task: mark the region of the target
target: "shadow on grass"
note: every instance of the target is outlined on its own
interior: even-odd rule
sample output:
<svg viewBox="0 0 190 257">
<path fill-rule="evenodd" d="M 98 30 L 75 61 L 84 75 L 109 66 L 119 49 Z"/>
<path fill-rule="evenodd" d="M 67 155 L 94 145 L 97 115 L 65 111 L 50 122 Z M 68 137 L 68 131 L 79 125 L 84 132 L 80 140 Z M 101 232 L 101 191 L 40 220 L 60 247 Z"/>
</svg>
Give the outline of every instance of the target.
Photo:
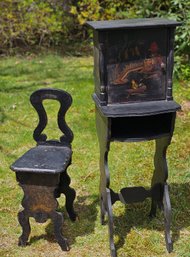
<svg viewBox="0 0 190 257">
<path fill-rule="evenodd" d="M 164 219 L 163 212 L 158 209 L 156 218 L 152 219 L 149 218 L 150 204 L 150 200 L 147 200 L 142 203 L 127 205 L 125 207 L 125 213 L 118 216 L 114 216 L 114 228 L 115 226 L 114 234 L 118 239 L 116 245 L 116 249 L 122 248 L 125 243 L 126 237 L 130 232 L 133 227 L 151 230 L 155 230 L 163 232 L 164 236 Z M 70 247 L 75 243 L 77 237 L 86 236 L 89 234 L 94 232 L 96 219 L 99 206 L 99 197 L 96 195 L 91 195 L 87 196 L 79 196 L 75 204 L 75 209 L 80 219 L 75 222 L 71 222 L 68 217 L 64 219 L 63 230 L 63 234 L 68 240 Z M 172 207 L 172 224 L 171 233 L 174 244 L 175 248 L 175 242 L 179 239 L 181 230 L 190 226 L 190 219 L 188 215 L 190 211 L 190 183 L 185 183 L 183 184 L 170 184 L 170 195 Z M 46 228 L 46 234 L 39 236 L 35 236 L 30 239 L 30 244 L 40 239 L 44 239 L 50 242 L 56 242 L 53 231 L 53 226 L 50 222 Z M 63 212 L 65 217 L 66 212 L 64 208 L 58 210 Z M 114 207 L 113 209 L 113 215 L 114 213 Z"/>
<path fill-rule="evenodd" d="M 21 92 L 22 94 L 23 90 L 25 92 L 31 91 L 31 93 L 37 88 L 35 87 L 43 84 L 41 82 L 37 83 L 39 82 L 33 82 L 30 84 L 17 86 L 5 87 L 0 88 L 0 92 L 7 93 L 16 93 L 14 92 L 18 93 Z M 33 89 L 33 91 L 30 90 Z"/>
<path fill-rule="evenodd" d="M 0 107 L 0 124 L 4 123 L 4 121 L 5 121 L 7 117 L 3 109 Z"/>
<path fill-rule="evenodd" d="M 189 215 L 190 211 L 190 183 L 185 183 L 181 184 L 171 184 L 170 187 L 170 193 L 172 212 L 172 237 L 174 242 L 176 242 L 180 237 L 180 232 L 181 230 L 190 226 L 190 219 Z"/>
<path fill-rule="evenodd" d="M 150 205 L 151 201 L 147 199 L 142 203 L 133 204 L 125 206 L 125 213 L 118 216 L 114 216 L 114 228 L 115 226 L 114 234 L 117 238 L 116 249 L 122 248 L 125 242 L 127 236 L 130 232 L 132 228 L 139 228 L 151 230 L 156 230 L 164 233 L 164 218 L 163 211 L 157 210 L 157 216 L 153 219 L 149 218 Z M 185 183 L 183 184 L 170 184 L 170 195 L 172 210 L 172 215 L 171 234 L 173 243 L 175 248 L 175 243 L 180 237 L 180 232 L 181 230 L 190 226 L 190 218 L 188 214 L 190 213 L 190 183 Z M 113 209 L 113 215 L 114 213 L 114 207 Z"/>
<path fill-rule="evenodd" d="M 70 221 L 68 217 L 66 217 L 67 214 L 65 208 L 61 206 L 62 207 L 58 209 L 58 212 L 62 212 L 64 216 L 63 231 L 63 235 L 66 239 L 67 237 L 68 242 L 71 247 L 75 242 L 77 237 L 82 237 L 94 232 L 95 226 L 95 222 L 97 218 L 97 213 L 98 211 L 97 206 L 99 202 L 99 199 L 97 195 L 93 195 L 89 196 L 81 196 L 77 197 L 77 199 L 74 204 L 74 208 L 76 212 L 78 217 L 76 221 L 74 222 Z M 45 239 L 49 242 L 56 242 L 55 236 L 54 235 L 53 226 L 52 222 L 50 222 L 45 229 L 46 233 L 39 236 L 34 236 L 30 238 L 30 240 L 29 245 L 41 239 Z"/>
</svg>

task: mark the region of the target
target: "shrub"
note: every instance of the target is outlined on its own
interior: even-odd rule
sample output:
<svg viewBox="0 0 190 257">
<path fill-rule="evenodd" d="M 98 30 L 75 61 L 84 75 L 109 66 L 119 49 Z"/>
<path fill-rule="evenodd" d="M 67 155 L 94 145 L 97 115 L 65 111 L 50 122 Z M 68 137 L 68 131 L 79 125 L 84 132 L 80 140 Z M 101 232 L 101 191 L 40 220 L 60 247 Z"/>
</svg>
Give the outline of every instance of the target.
<svg viewBox="0 0 190 257">
<path fill-rule="evenodd" d="M 84 0 L 82 1 L 77 1 L 77 7 L 72 5 L 71 12 L 78 19 L 78 23 L 82 25 L 88 20 L 116 19 L 131 18 L 144 18 L 161 17 L 173 19 L 182 22 L 182 26 L 177 27 L 176 31 L 175 46 L 175 52 L 176 60 L 175 73 L 179 78 L 179 74 L 183 78 L 190 79 L 190 70 L 189 66 L 190 60 L 190 0 L 160 0 L 156 1 L 156 0 L 151 1 L 147 0 L 137 0 L 121 1 L 111 0 L 113 1 L 105 0 L 94 0 L 92 1 Z M 88 36 L 91 36 L 90 32 Z"/>
<path fill-rule="evenodd" d="M 0 14 L 0 34 L 1 32 L 0 44 L 1 50 L 10 50 L 16 47 L 22 47 L 38 45 L 49 46 L 52 44 L 58 44 L 60 34 L 64 32 L 62 24 L 63 12 L 59 5 L 52 5 L 50 1 L 40 1 L 26 0 L 20 1 L 4 0 L 6 1 L 1 1 L 0 6 L 1 13 Z"/>
<path fill-rule="evenodd" d="M 190 0 L 152 0 L 100 0 L 46 0 L 5 0 L 0 2 L 0 53 L 10 53 L 19 47 L 24 48 L 32 48 L 35 46 L 43 46 L 47 47 L 68 45 L 71 48 L 80 48 L 85 47 L 85 41 L 89 46 L 89 41 L 92 37 L 92 31 L 87 29 L 84 25 L 87 20 L 103 20 L 148 17 L 165 17 L 181 21 L 183 25 L 177 28 L 176 38 L 177 72 L 181 71 L 183 66 L 183 73 L 186 77 L 190 77 L 189 70 L 187 66 L 190 61 Z"/>
</svg>

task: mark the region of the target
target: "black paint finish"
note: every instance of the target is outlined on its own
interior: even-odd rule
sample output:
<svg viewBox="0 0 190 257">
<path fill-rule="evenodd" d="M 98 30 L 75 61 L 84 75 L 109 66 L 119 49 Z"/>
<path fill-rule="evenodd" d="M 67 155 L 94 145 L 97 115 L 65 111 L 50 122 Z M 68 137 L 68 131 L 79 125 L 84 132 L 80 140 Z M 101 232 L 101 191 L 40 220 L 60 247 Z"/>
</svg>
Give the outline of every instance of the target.
<svg viewBox="0 0 190 257">
<path fill-rule="evenodd" d="M 66 199 L 66 209 L 71 220 L 76 221 L 76 214 L 73 207 L 73 203 L 76 195 L 75 190 L 69 186 L 71 181 L 69 176 L 67 173 L 67 169 L 71 162 L 72 154 L 71 143 L 73 139 L 73 133 L 67 125 L 65 121 L 65 115 L 72 102 L 71 96 L 66 91 L 55 89 L 41 89 L 36 91 L 32 94 L 30 99 L 39 116 L 39 122 L 37 127 L 34 131 L 33 136 L 37 143 L 37 146 L 30 149 L 22 156 L 11 165 L 11 169 L 16 173 L 16 178 L 24 192 L 24 197 L 22 201 L 23 210 L 18 213 L 18 219 L 22 229 L 22 234 L 19 239 L 19 245 L 24 247 L 27 243 L 31 229 L 30 227 L 29 218 L 33 217 L 37 222 L 42 223 L 48 219 L 52 220 L 54 227 L 54 231 L 56 239 L 62 250 L 67 251 L 69 250 L 69 246 L 62 233 L 63 219 L 63 214 L 57 211 L 58 203 L 56 199 L 63 193 Z M 47 141 L 47 136 L 42 133 L 47 124 L 47 115 L 42 102 L 46 99 L 52 99 L 60 101 L 60 108 L 58 112 L 57 120 L 59 129 L 63 132 L 63 136 L 60 137 L 60 140 L 51 140 Z"/>
<path fill-rule="evenodd" d="M 45 110 L 43 106 L 43 100 L 48 99 L 52 99 L 56 100 L 60 102 L 60 108 L 58 112 L 57 119 L 58 126 L 61 131 L 63 134 L 63 136 L 61 136 L 60 141 L 63 145 L 68 144 L 68 145 L 72 142 L 73 138 L 73 134 L 69 127 L 68 126 L 65 121 L 65 115 L 68 109 L 72 103 L 72 99 L 70 95 L 66 92 L 62 90 L 47 88 L 49 89 L 41 89 L 36 91 L 31 95 L 30 99 L 31 103 L 36 110 L 38 114 L 39 118 L 39 122 L 38 125 L 34 131 L 34 132 L 33 136 L 35 141 L 39 144 L 43 142 L 46 142 L 47 137 L 45 134 L 41 134 L 42 132 L 45 128 L 47 124 L 47 115 Z"/>
<path fill-rule="evenodd" d="M 95 94 L 102 106 L 106 105 L 125 104 L 137 102 L 172 100 L 172 84 L 174 31 L 176 26 L 181 24 L 175 21 L 164 19 L 130 19 L 128 20 L 104 21 L 90 22 L 86 23 L 93 29 L 94 37 L 94 62 Z"/>
<path fill-rule="evenodd" d="M 182 23 L 172 20 L 171 20 L 160 18 L 146 18 L 138 19 L 140 18 L 136 19 L 128 19 L 122 20 L 96 21 L 90 21 L 86 23 L 92 28 L 92 29 L 100 31 L 105 30 L 103 31 L 112 30 L 118 29 L 116 30 L 129 29 L 139 29 L 149 28 L 174 27 L 174 28 Z"/>
<path fill-rule="evenodd" d="M 163 208 L 165 225 L 165 241 L 168 252 L 172 252 L 173 246 L 170 234 L 171 216 L 171 207 L 167 182 L 168 172 L 166 157 L 166 153 L 172 137 L 174 129 L 176 115 L 176 111 L 180 109 L 180 105 L 173 100 L 172 89 L 173 56 L 174 40 L 174 31 L 176 26 L 181 24 L 177 22 L 165 19 L 131 19 L 133 20 L 99 21 L 86 23 L 93 29 L 94 37 L 94 67 L 95 89 L 93 96 L 96 109 L 96 125 L 100 151 L 100 195 L 101 223 L 103 224 L 106 216 L 108 217 L 109 239 L 111 256 L 116 257 L 117 253 L 114 242 L 114 231 L 112 205 L 117 201 L 127 204 L 144 201 L 147 198 L 151 198 L 151 208 L 149 216 L 153 218 L 156 214 L 157 207 Z M 145 141 L 148 140 L 155 140 L 154 170 L 150 189 L 145 189 L 143 186 L 129 187 L 122 188 L 119 193 L 114 192 L 110 187 L 110 175 L 108 162 L 108 158 L 111 142 L 115 141 L 124 142 L 132 142 Z"/>
</svg>

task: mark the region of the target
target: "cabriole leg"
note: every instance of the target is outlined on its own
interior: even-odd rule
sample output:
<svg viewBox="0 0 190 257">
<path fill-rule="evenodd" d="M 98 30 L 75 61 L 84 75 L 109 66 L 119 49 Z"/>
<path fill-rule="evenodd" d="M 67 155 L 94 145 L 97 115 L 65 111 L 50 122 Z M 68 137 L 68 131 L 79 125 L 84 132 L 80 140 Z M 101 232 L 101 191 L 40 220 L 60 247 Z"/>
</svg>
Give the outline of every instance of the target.
<svg viewBox="0 0 190 257">
<path fill-rule="evenodd" d="M 163 207 L 164 211 L 165 230 L 165 238 L 167 251 L 170 253 L 173 249 L 173 245 L 170 233 L 171 223 L 171 205 L 169 195 L 168 185 L 166 183 L 164 186 Z"/>
<path fill-rule="evenodd" d="M 171 207 L 169 195 L 168 186 L 166 183 L 166 181 L 168 177 L 168 170 L 166 158 L 166 152 L 171 140 L 170 136 L 167 137 L 163 137 L 163 138 L 156 139 L 156 148 L 154 160 L 154 164 L 155 168 L 152 180 L 152 187 L 158 184 L 160 184 L 162 188 L 160 195 L 160 200 L 159 198 L 156 202 L 153 198 L 152 200 L 152 204 L 150 214 L 151 217 L 156 215 L 156 212 L 157 206 L 163 207 L 164 214 L 165 220 L 165 235 L 166 245 L 168 252 L 171 252 L 173 248 L 172 242 L 170 234 L 171 213 Z"/>
<path fill-rule="evenodd" d="M 69 251 L 70 249 L 68 244 L 66 238 L 64 238 L 62 234 L 63 220 L 63 215 L 60 213 L 55 211 L 50 214 L 50 217 L 53 223 L 54 227 L 54 229 L 55 237 L 58 243 L 63 251 Z"/>
<path fill-rule="evenodd" d="M 19 240 L 18 245 L 21 246 L 26 246 L 27 244 L 28 239 L 31 231 L 30 223 L 29 222 L 29 216 L 27 214 L 25 210 L 18 212 L 18 220 L 22 228 L 22 234 L 19 238 Z"/>
<path fill-rule="evenodd" d="M 106 189 L 107 195 L 107 207 L 108 221 L 109 235 L 110 247 L 111 255 L 112 257 L 116 257 L 117 255 L 115 246 L 114 241 L 114 228 L 113 217 L 112 206 L 110 190 L 108 189 Z"/>
<path fill-rule="evenodd" d="M 60 193 L 63 193 L 65 195 L 66 199 L 66 204 L 65 202 L 66 208 L 66 209 L 71 220 L 74 221 L 75 221 L 77 216 L 74 210 L 73 204 L 76 196 L 76 193 L 74 189 L 69 186 L 71 181 L 70 177 L 69 176 L 66 171 L 62 173 L 61 176 L 59 188 Z"/>
</svg>

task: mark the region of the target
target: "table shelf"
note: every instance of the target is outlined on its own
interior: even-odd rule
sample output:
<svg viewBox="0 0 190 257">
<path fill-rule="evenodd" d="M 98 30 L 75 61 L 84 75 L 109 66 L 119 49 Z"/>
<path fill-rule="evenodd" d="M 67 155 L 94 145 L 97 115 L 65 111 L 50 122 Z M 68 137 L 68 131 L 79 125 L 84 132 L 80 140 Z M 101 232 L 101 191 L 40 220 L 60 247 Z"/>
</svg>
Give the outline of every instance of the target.
<svg viewBox="0 0 190 257">
<path fill-rule="evenodd" d="M 172 117 L 173 117 L 172 113 L 164 113 L 166 114 L 153 115 L 149 116 L 137 117 L 124 117 L 110 118 L 111 134 L 111 141 L 133 141 L 148 140 L 158 138 L 171 133 Z"/>
</svg>

